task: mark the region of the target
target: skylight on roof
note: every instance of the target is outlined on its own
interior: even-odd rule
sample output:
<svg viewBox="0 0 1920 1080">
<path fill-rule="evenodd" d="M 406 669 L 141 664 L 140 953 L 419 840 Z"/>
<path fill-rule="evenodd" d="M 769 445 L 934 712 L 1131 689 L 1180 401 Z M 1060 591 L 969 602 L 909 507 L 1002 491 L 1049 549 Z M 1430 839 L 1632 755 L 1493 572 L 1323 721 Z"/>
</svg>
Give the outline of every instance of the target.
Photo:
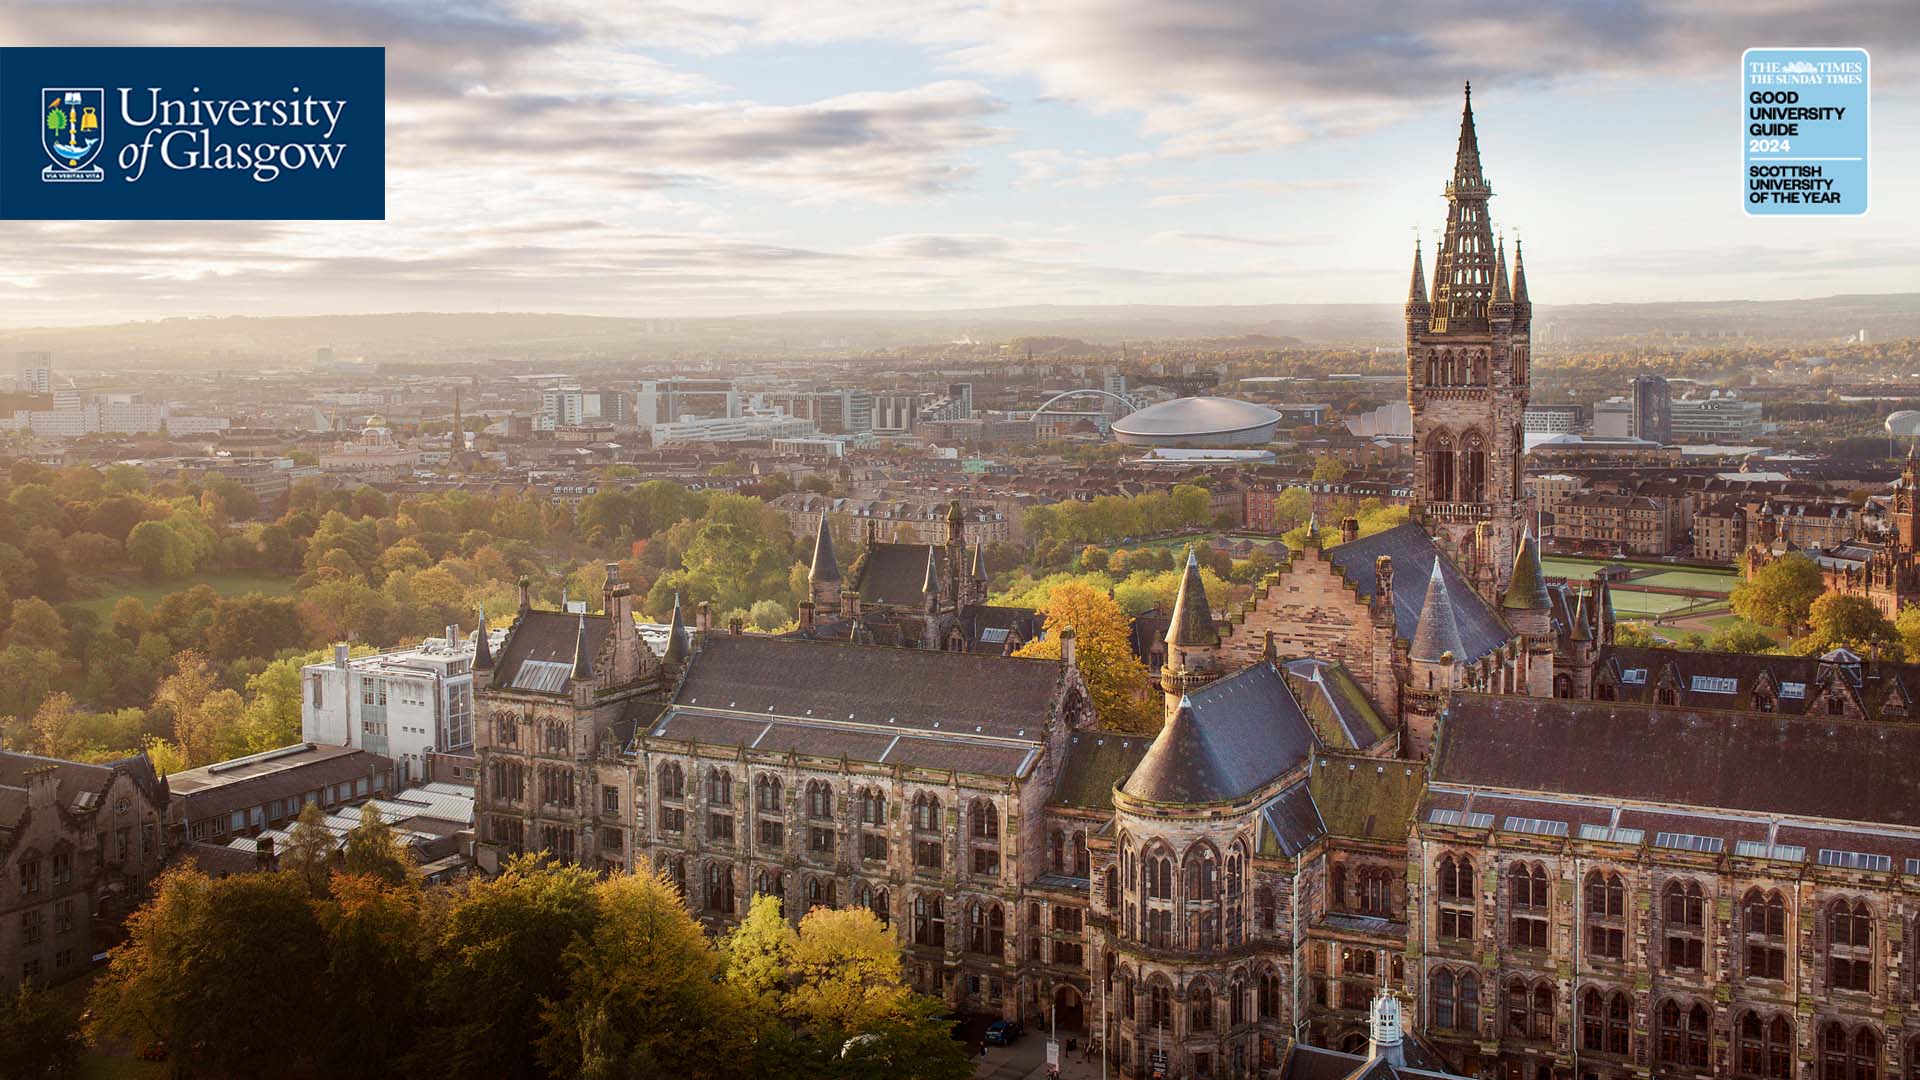
<svg viewBox="0 0 1920 1080">
<path fill-rule="evenodd" d="M 1569 826 L 1565 821 L 1509 816 L 1504 819 L 1502 827 L 1504 831 L 1563 837 L 1568 836 Z"/>
<path fill-rule="evenodd" d="M 1817 858 L 1819 864 L 1825 866 L 1881 872 L 1891 871 L 1891 857 L 1885 855 L 1830 849 L 1820 849 Z"/>
<path fill-rule="evenodd" d="M 1655 846 L 1669 849 L 1718 854 L 1724 851 L 1724 838 L 1672 832 L 1661 832 L 1656 834 Z"/>
</svg>

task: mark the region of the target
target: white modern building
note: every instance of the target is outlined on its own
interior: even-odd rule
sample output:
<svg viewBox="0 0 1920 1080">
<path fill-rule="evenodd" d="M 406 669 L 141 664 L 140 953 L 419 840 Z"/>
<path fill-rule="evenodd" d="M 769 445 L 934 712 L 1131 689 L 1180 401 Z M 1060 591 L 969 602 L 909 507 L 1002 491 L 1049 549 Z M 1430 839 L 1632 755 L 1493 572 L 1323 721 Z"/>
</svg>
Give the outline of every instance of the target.
<svg viewBox="0 0 1920 1080">
<path fill-rule="evenodd" d="M 429 778 L 429 754 L 467 754 L 473 747 L 473 636 L 450 626 L 446 637 L 425 639 L 417 646 L 350 658 L 347 645 L 336 645 L 332 661 L 303 667 L 302 739 L 309 742 L 362 748 L 393 760 L 397 784 L 417 783 Z M 504 627 L 491 636 L 504 639 Z"/>
<path fill-rule="evenodd" d="M 1671 400 L 1671 432 L 1674 439 L 1693 442 L 1742 443 L 1752 439 L 1762 431 L 1762 406 L 1760 402 L 1740 399 L 1731 392 L 1714 391 L 1711 396 L 1703 398 L 1685 397 Z"/>
<path fill-rule="evenodd" d="M 716 442 L 756 442 L 809 436 L 818 433 L 814 421 L 778 414 L 691 419 L 656 424 L 653 429 L 653 443 L 658 446 L 689 443 Z"/>
</svg>

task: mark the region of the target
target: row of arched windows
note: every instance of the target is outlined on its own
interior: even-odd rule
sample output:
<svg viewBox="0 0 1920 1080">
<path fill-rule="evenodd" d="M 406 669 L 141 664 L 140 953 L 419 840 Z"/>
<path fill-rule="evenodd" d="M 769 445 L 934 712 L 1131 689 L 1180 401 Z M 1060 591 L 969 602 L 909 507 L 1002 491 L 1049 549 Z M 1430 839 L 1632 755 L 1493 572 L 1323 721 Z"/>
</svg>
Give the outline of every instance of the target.
<svg viewBox="0 0 1920 1080">
<path fill-rule="evenodd" d="M 1239 1027 L 1255 1020 L 1280 1020 L 1284 1001 L 1280 976 L 1272 967 L 1264 965 L 1253 972 L 1251 978 L 1240 972 L 1231 976 L 1225 989 L 1217 989 L 1213 978 L 1197 975 L 1187 986 L 1185 998 L 1187 1032 L 1205 1032 Z M 1174 1006 L 1178 998 L 1169 977 L 1155 973 L 1142 989 L 1131 972 L 1123 969 L 1117 973 L 1112 983 L 1119 1019 L 1136 1023 L 1141 1028 L 1172 1028 L 1175 1020 Z"/>
</svg>

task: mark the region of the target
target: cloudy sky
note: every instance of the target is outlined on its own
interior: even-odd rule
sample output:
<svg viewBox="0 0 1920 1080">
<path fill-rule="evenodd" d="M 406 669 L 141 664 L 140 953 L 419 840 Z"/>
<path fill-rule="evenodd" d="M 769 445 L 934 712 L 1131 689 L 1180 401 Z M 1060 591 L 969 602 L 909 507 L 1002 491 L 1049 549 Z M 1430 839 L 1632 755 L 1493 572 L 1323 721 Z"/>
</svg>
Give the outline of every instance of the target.
<svg viewBox="0 0 1920 1080">
<path fill-rule="evenodd" d="M 1463 81 L 1471 78 L 1496 225 L 1524 237 L 1537 302 L 1798 297 L 1920 289 L 1920 4 L 1910 0 L 1648 0 L 1434 0 L 1418 3 L 1191 0 L 336 0 L 312 1 L 65 0 L 0 7 L 0 40 L 12 44 L 368 44 L 388 47 L 388 220 L 368 223 L 0 223 L 0 325 L 44 325 L 49 307 L 85 310 L 106 321 L 167 315 L 446 310 L 535 310 L 649 316 L 840 308 L 939 308 L 1031 303 L 1243 303 L 1395 300 L 1402 294 L 1414 230 L 1430 239 L 1442 219 Z M 1873 52 L 1873 210 L 1863 219 L 1751 220 L 1740 212 L 1738 58 L 1746 46 L 1793 44 L 1863 45 Z"/>
</svg>

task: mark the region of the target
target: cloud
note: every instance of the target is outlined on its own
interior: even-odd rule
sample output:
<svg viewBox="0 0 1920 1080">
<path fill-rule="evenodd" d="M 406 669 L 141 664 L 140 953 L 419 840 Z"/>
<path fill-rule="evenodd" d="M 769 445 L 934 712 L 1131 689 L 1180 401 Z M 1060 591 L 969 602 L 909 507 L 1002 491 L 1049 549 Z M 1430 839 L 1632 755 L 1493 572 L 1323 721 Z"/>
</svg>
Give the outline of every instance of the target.
<svg viewBox="0 0 1920 1080">
<path fill-rule="evenodd" d="M 1334 238 L 1328 234 L 1292 234 L 1270 237 L 1262 237 L 1234 234 L 1180 231 L 1160 231 L 1148 237 L 1149 244 L 1279 249 L 1321 246 L 1331 242 Z"/>
</svg>

